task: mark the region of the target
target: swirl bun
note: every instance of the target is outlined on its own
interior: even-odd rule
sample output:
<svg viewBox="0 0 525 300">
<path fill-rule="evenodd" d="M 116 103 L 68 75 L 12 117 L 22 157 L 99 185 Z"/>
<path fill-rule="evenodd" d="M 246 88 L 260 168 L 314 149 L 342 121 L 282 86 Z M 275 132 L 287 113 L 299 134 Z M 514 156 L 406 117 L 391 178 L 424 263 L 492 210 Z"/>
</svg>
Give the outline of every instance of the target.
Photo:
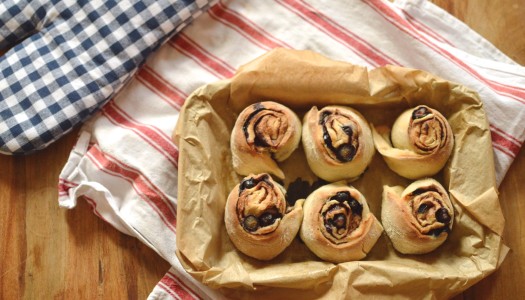
<svg viewBox="0 0 525 300">
<path fill-rule="evenodd" d="M 299 144 L 301 136 L 301 124 L 300 120 L 295 113 L 288 108 L 278 103 L 270 101 L 266 101 L 253 104 L 244 109 L 237 119 L 232 132 L 231 141 L 231 146 L 233 165 L 234 169 L 238 174 L 246 176 L 252 173 L 270 173 L 282 179 L 284 178 L 284 174 L 275 161 L 280 162 L 289 157 Z"/>
<path fill-rule="evenodd" d="M 389 168 L 398 174 L 406 178 L 413 179 L 418 179 L 435 175 L 442 169 L 449 158 L 453 149 L 454 139 L 452 130 L 447 120 L 441 113 L 436 110 L 424 105 L 420 105 L 402 113 L 396 120 L 391 131 L 384 126 L 373 128 L 374 140 L 376 147 L 383 157 Z M 391 136 L 391 144 L 388 142 Z"/>
<path fill-rule="evenodd" d="M 270 260 L 282 252 L 292 242 L 298 231 L 303 217 L 302 205 L 305 200 L 298 200 L 293 207 L 289 207 L 285 199 L 286 192 L 282 186 L 277 183 L 266 173 L 255 175 L 251 174 L 243 179 L 230 193 L 227 200 L 225 214 L 225 224 L 229 237 L 237 249 L 248 256 L 263 260 Z"/>
<path fill-rule="evenodd" d="M 328 261 L 336 263 L 363 259 L 375 244 L 383 231 L 381 224 L 370 211 L 365 198 L 359 191 L 352 187 L 347 186 L 344 182 L 336 182 L 319 188 L 307 197 L 304 204 L 304 217 L 300 232 L 301 238 L 309 249 L 322 259 Z"/>
<path fill-rule="evenodd" d="M 432 251 L 442 244 L 447 238 L 452 229 L 454 217 L 454 211 L 447 192 L 440 183 L 433 179 L 422 179 L 414 182 L 404 189 L 401 187 L 384 187 L 382 205 L 382 223 L 387 234 L 392 242 L 395 249 L 400 252 L 406 254 L 424 254 Z"/>
<path fill-rule="evenodd" d="M 327 181 L 353 180 L 363 173 L 370 162 L 375 152 L 371 131 L 368 124 L 360 113 L 351 108 L 342 106 L 326 106 L 319 111 L 317 107 L 313 107 L 305 116 L 303 122 L 303 131 L 302 135 L 304 148 L 308 163 L 312 171 L 319 177 Z"/>
</svg>

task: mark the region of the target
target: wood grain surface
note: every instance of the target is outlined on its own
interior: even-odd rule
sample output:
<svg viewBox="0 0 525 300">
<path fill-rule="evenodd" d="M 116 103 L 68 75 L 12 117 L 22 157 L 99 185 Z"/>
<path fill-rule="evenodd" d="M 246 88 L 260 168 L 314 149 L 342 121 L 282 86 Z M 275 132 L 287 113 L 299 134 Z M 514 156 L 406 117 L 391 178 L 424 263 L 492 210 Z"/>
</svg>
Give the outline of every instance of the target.
<svg viewBox="0 0 525 300">
<path fill-rule="evenodd" d="M 135 239 L 120 233 L 93 214 L 89 205 L 81 200 L 75 210 L 59 209 L 57 202 L 57 178 L 76 139 L 77 129 L 50 147 L 33 155 L 12 157 L 0 155 L 0 299 L 145 299 L 159 280 L 169 268 L 169 264 L 150 249 Z M 511 250 L 500 269 L 454 299 L 525 299 L 525 235 L 521 233 L 525 228 L 525 151 L 522 149 L 500 188 L 500 200 L 506 220 L 504 240 Z M 436 0 L 432 1 L 463 21 L 521 65 L 525 63 L 525 2 L 521 0 Z"/>
</svg>

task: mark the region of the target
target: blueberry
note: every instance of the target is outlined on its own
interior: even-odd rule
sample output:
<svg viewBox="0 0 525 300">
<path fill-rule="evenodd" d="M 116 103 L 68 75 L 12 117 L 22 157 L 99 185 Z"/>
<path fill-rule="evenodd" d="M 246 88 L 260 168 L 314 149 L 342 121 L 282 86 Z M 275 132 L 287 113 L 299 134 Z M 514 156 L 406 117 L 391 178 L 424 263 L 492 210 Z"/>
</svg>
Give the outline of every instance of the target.
<svg viewBox="0 0 525 300">
<path fill-rule="evenodd" d="M 338 159 L 344 162 L 348 162 L 352 160 L 353 160 L 354 157 L 356 152 L 356 148 L 353 145 L 349 144 L 343 144 L 337 148 Z"/>
<path fill-rule="evenodd" d="M 442 223 L 446 224 L 450 223 L 451 219 L 451 217 L 448 212 L 447 209 L 443 208 L 441 208 L 436 211 L 435 216 L 437 220 L 438 221 Z"/>
<path fill-rule="evenodd" d="M 422 118 L 431 113 L 426 107 L 422 106 L 413 111 L 412 115 L 412 119 L 417 119 Z"/>
<path fill-rule="evenodd" d="M 336 195 L 331 198 L 332 199 L 334 199 L 340 202 L 348 201 L 350 198 L 350 194 L 348 192 L 344 191 L 342 192 L 337 192 Z"/>
<path fill-rule="evenodd" d="M 259 225 L 262 227 L 268 226 L 273 224 L 276 220 L 276 217 L 270 213 L 263 213 L 259 218 Z"/>
<path fill-rule="evenodd" d="M 250 178 L 243 180 L 240 185 L 240 190 L 248 189 L 253 188 L 256 184 L 253 178 Z"/>
<path fill-rule="evenodd" d="M 447 227 L 445 226 L 443 227 L 434 229 L 428 232 L 427 235 L 428 235 L 436 237 L 440 236 L 443 232 L 449 233 L 450 231 L 451 230 Z"/>
<path fill-rule="evenodd" d="M 424 193 L 428 191 L 425 189 L 419 188 L 415 190 L 411 193 L 414 196 L 416 196 Z"/>
<path fill-rule="evenodd" d="M 349 136 L 352 137 L 353 133 L 352 127 L 348 126 L 343 126 L 341 127 L 344 132 Z"/>
<path fill-rule="evenodd" d="M 331 114 L 331 112 L 327 111 L 323 111 L 320 115 L 319 119 L 319 123 L 320 125 L 324 125 L 326 121 L 326 120 Z"/>
<path fill-rule="evenodd" d="M 341 229 L 339 228 L 344 228 L 346 225 L 346 216 L 343 214 L 336 214 L 332 220 L 332 223 L 336 228 Z"/>
<path fill-rule="evenodd" d="M 248 215 L 250 216 L 245 217 L 243 221 L 243 225 L 244 229 L 250 232 L 252 232 L 258 229 L 259 227 L 258 221 L 256 217 L 252 215 Z"/>
<path fill-rule="evenodd" d="M 349 205 L 353 213 L 357 215 L 361 216 L 363 208 L 363 207 L 357 200 L 352 198 L 349 202 Z"/>
<path fill-rule="evenodd" d="M 324 133 L 326 134 L 323 134 L 323 141 L 326 143 L 324 144 L 328 144 L 331 145 L 331 141 L 330 137 L 328 133 Z"/>
<path fill-rule="evenodd" d="M 418 214 L 422 214 L 428 211 L 429 207 L 428 204 L 423 203 L 423 204 L 420 205 L 418 209 Z"/>
</svg>

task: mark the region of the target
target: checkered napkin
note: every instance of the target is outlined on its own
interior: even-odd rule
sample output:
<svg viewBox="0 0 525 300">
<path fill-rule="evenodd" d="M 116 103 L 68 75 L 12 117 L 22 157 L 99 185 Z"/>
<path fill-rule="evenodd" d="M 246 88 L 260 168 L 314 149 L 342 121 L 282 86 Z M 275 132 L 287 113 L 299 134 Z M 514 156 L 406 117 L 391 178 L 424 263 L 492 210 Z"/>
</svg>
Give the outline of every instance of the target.
<svg viewBox="0 0 525 300">
<path fill-rule="evenodd" d="M 144 62 L 146 58 L 171 36 L 179 31 L 209 4 L 209 0 L 108 0 L 100 1 L 78 0 L 48 0 L 28 1 L 2 0 L 0 4 L 0 50 L 15 46 L 0 58 L 0 154 L 26 153 L 44 148 L 90 116 L 119 91 Z"/>
<path fill-rule="evenodd" d="M 238 67 L 276 47 L 313 50 L 333 59 L 371 67 L 392 64 L 426 70 L 451 81 L 458 82 L 479 92 L 489 118 L 494 148 L 497 178 L 499 184 L 517 154 L 525 137 L 525 125 L 521 121 L 525 116 L 525 68 L 515 63 L 462 23 L 432 4 L 422 0 L 416 1 L 344 0 L 334 1 L 306 0 L 246 1 L 233 0 L 219 2 L 161 48 L 136 75 L 128 85 L 82 128 L 79 139 L 59 179 L 59 202 L 62 207 L 73 208 L 80 196 L 93 206 L 94 213 L 121 231 L 137 238 L 155 250 L 173 266 L 151 293 L 150 299 L 195 298 L 221 298 L 220 294 L 195 281 L 182 268 L 176 256 L 176 223 L 178 150 L 170 138 L 176 123 L 181 106 L 192 91 L 205 84 L 232 77 Z"/>
</svg>

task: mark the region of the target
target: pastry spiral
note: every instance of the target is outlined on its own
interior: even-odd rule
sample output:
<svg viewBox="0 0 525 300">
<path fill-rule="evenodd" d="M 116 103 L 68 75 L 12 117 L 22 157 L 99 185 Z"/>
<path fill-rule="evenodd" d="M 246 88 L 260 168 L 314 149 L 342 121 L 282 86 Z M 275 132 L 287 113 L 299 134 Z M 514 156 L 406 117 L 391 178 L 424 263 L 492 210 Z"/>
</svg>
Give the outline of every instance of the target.
<svg viewBox="0 0 525 300">
<path fill-rule="evenodd" d="M 234 169 L 238 174 L 246 176 L 252 173 L 270 173 L 282 179 L 284 178 L 284 174 L 275 161 L 280 162 L 289 157 L 299 144 L 301 136 L 301 124 L 300 120 L 295 113 L 288 108 L 278 103 L 270 101 L 266 101 L 253 104 L 244 109 L 237 119 L 232 132 L 231 139 L 231 146 L 233 165 Z"/>
<path fill-rule="evenodd" d="M 323 260 L 337 263 L 356 260 L 364 258 L 375 244 L 383 231 L 381 224 L 370 211 L 365 198 L 359 191 L 352 187 L 347 186 L 344 182 L 336 182 L 319 188 L 307 197 L 304 204 L 304 217 L 300 232 L 301 238 L 310 250 Z"/>
<path fill-rule="evenodd" d="M 452 130 L 447 120 L 441 113 L 436 110 L 424 105 L 420 105 L 402 113 L 397 119 L 394 124 L 391 132 L 385 126 L 374 128 L 374 141 L 377 149 L 383 156 L 389 168 L 398 174 L 406 178 L 413 179 L 417 179 L 434 175 L 441 170 L 447 161 L 453 149 L 454 139 Z M 391 144 L 388 142 L 390 133 L 391 139 Z"/>
<path fill-rule="evenodd" d="M 285 191 L 283 187 L 276 183 L 267 173 L 256 175 L 251 174 L 243 179 L 230 193 L 227 200 L 225 212 L 225 224 L 230 239 L 238 250 L 251 257 L 263 260 L 270 260 L 282 252 L 292 241 L 297 234 L 303 218 L 303 200 L 298 200 L 293 207 L 289 207 L 285 199 Z"/>
<path fill-rule="evenodd" d="M 391 187 L 385 186 L 383 191 L 382 210 L 382 214 L 381 219 L 386 233 L 389 237 L 395 249 L 400 252 L 406 254 L 424 254 L 432 251 L 442 244 L 447 238 L 452 229 L 454 217 L 454 211 L 447 192 L 440 183 L 433 179 L 424 179 L 413 182 L 405 190 L 401 187 Z"/>
<path fill-rule="evenodd" d="M 318 111 L 318 107 L 314 107 L 304 116 L 302 139 L 307 161 L 312 171 L 319 177 L 327 181 L 336 181 L 346 179 L 350 181 L 357 178 L 364 171 L 371 161 L 375 150 L 373 143 L 371 130 L 368 124 L 361 114 L 352 108 L 341 106 L 327 106 Z"/>
</svg>

